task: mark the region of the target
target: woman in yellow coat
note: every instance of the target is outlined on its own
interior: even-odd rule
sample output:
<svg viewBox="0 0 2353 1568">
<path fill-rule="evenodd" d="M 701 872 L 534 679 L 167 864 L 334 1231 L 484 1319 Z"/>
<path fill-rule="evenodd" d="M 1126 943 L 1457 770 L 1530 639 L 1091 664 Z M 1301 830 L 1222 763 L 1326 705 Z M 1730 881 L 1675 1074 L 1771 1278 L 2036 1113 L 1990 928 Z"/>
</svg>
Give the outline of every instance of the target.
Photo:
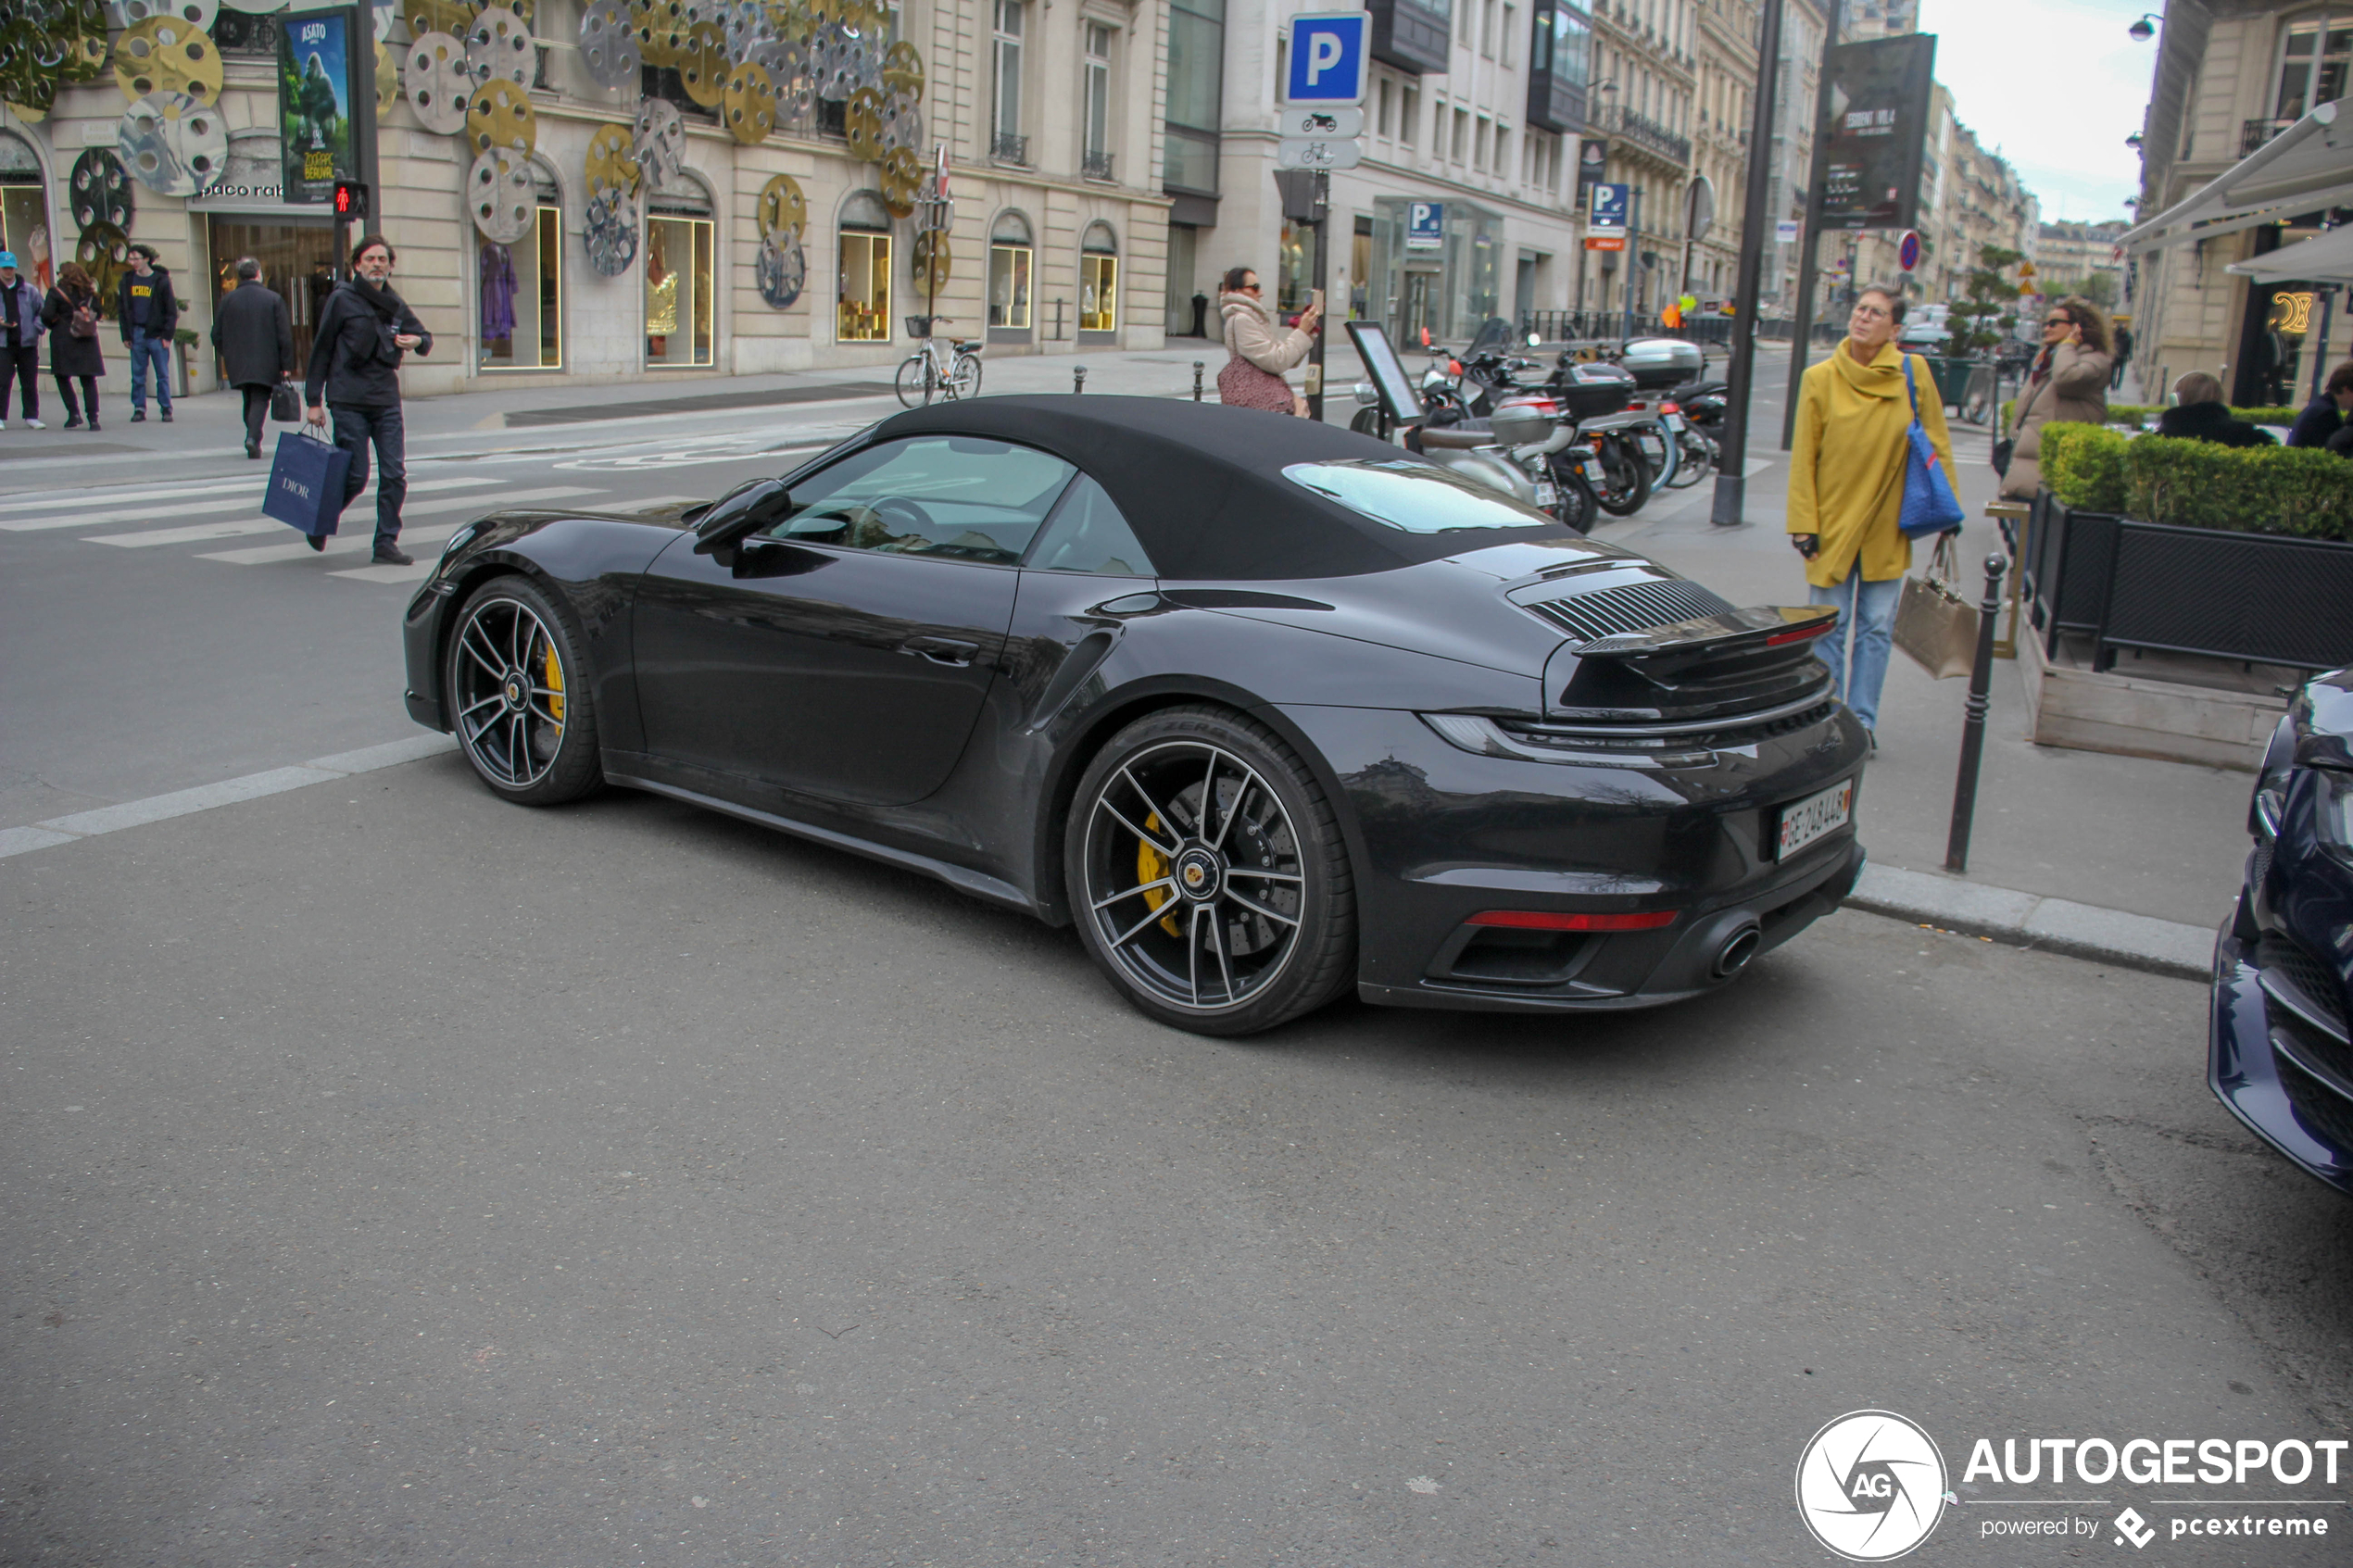
<svg viewBox="0 0 2353 1568">
<path fill-rule="evenodd" d="M 1898 529 L 1909 449 L 1907 431 L 1914 415 L 1904 366 L 1910 359 L 1919 415 L 1948 478 L 1955 472 L 1941 395 L 1926 360 L 1903 355 L 1894 343 L 1906 308 L 1899 290 L 1876 284 L 1861 291 L 1851 313 L 1848 337 L 1825 362 L 1811 367 L 1803 376 L 1787 497 L 1787 529 L 1805 561 L 1811 603 L 1837 606 L 1840 625 L 1818 645 L 1847 704 L 1875 741 L 1876 718 L 1892 644 L 1892 629 L 1912 546 Z"/>
</svg>

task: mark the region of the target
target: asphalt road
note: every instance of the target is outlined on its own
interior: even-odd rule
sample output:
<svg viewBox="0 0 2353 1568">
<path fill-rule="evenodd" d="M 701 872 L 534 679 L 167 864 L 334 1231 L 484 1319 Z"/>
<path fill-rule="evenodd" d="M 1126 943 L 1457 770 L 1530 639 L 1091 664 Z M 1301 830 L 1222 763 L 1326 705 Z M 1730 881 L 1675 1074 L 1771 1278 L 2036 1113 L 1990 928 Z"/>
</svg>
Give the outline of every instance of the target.
<svg viewBox="0 0 2353 1568">
<path fill-rule="evenodd" d="M 2110 1541 L 2114 1514 L 2319 1516 L 2352 1532 L 2353 1463 L 2334 1487 L 2015 1485 L 1960 1475 L 1977 1437 L 2325 1438 L 2353 1418 L 2348 1209 L 2240 1133 L 2204 1089 L 2202 989 L 1844 913 L 1765 959 L 1732 990 L 1666 1011 L 1559 1022 L 1338 1007 L 1265 1040 L 1220 1044 L 1159 1029 L 1121 1006 L 1068 936 L 886 869 L 642 796 L 537 813 L 500 806 L 446 756 L 0 860 L 0 1563 L 1344 1564 L 1825 1563 L 1791 1499 L 1799 1451 L 1825 1421 L 1867 1406 L 1905 1413 L 1937 1437 L 1957 1501 L 1913 1562 L 2005 1564 L 2107 1556 L 2195 1563 L 2341 1563 L 2342 1538 Z M 0 532 L 0 827 L 400 736 L 395 583 L 334 575 L 356 562 L 208 558 L 283 542 L 263 533 L 138 547 L 85 542 L 142 524 Z M 437 455 L 420 478 L 495 471 L 506 491 L 596 486 L 596 504 L 724 489 L 849 411 L 713 422 L 709 447 L 626 447 L 591 433 L 529 433 L 565 451 Z M 2102 1526 L 2069 1541 L 1983 1536 L 1989 1520 L 2068 1516 Z"/>
</svg>

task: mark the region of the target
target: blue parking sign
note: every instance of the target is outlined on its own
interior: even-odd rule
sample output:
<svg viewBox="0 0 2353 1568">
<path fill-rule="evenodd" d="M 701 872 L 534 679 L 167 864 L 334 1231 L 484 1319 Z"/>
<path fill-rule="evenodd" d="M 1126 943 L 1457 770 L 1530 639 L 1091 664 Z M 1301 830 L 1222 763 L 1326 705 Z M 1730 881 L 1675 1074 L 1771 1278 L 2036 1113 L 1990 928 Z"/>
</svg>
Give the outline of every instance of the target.
<svg viewBox="0 0 2353 1568">
<path fill-rule="evenodd" d="M 1369 13 L 1360 12 L 1300 16 L 1291 20 L 1284 101 L 1293 104 L 1353 105 L 1364 100 L 1368 65 Z"/>
<path fill-rule="evenodd" d="M 1623 233 L 1628 224 L 1630 187 L 1628 183 L 1595 183 L 1592 188 L 1592 202 L 1587 231 L 1592 233 Z"/>
<path fill-rule="evenodd" d="M 1444 203 L 1415 201 L 1408 204 L 1405 248 L 1409 250 L 1436 250 L 1444 247 Z"/>
</svg>

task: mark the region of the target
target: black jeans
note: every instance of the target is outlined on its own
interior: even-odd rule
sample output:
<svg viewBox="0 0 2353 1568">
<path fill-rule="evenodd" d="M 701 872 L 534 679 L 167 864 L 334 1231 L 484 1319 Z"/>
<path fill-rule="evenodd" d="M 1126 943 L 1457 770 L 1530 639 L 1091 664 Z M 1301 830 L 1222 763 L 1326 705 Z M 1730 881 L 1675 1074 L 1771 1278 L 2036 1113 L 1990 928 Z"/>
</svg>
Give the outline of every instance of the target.
<svg viewBox="0 0 2353 1568">
<path fill-rule="evenodd" d="M 23 420 L 31 420 L 40 418 L 37 395 L 39 348 L 36 343 L 21 346 L 9 346 L 0 349 L 6 357 L 6 364 L 0 366 L 0 421 L 7 419 L 10 409 L 10 383 L 20 389 Z"/>
<path fill-rule="evenodd" d="M 79 379 L 82 404 L 86 405 L 87 419 L 94 423 L 97 420 L 99 406 L 95 377 L 85 375 L 74 378 L 63 373 L 53 372 L 57 386 L 69 420 L 83 416 L 84 408 L 77 404 L 73 382 Z"/>
<path fill-rule="evenodd" d="M 367 485 L 369 445 L 372 443 L 378 461 L 376 548 L 383 549 L 396 544 L 401 524 L 400 508 L 406 494 L 405 433 L 401 408 L 397 404 L 382 408 L 331 406 L 334 444 L 352 455 L 345 496 L 346 504 Z"/>
<path fill-rule="evenodd" d="M 269 384 L 245 383 L 239 386 L 243 395 L 243 413 L 248 445 L 258 445 L 261 440 L 272 391 Z"/>
</svg>

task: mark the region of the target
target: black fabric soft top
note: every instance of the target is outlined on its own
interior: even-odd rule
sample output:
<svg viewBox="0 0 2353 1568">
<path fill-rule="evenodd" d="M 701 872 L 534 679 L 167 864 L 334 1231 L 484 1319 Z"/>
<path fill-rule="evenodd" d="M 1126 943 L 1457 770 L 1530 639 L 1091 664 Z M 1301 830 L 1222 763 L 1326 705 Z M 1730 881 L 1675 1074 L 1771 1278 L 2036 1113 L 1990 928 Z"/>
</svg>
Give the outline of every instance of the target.
<svg viewBox="0 0 2353 1568">
<path fill-rule="evenodd" d="M 1169 399 L 1072 395 L 988 397 L 910 410 L 885 420 L 874 433 L 876 440 L 935 433 L 985 436 L 1033 445 L 1075 464 L 1104 486 L 1164 578 L 1193 581 L 1279 580 L 1357 575 L 1399 568 L 1497 544 L 1569 534 L 1559 524 L 1421 534 L 1387 527 L 1285 479 L 1285 466 L 1319 460 L 1407 459 L 1401 448 L 1340 428 L 1260 411 Z"/>
</svg>

